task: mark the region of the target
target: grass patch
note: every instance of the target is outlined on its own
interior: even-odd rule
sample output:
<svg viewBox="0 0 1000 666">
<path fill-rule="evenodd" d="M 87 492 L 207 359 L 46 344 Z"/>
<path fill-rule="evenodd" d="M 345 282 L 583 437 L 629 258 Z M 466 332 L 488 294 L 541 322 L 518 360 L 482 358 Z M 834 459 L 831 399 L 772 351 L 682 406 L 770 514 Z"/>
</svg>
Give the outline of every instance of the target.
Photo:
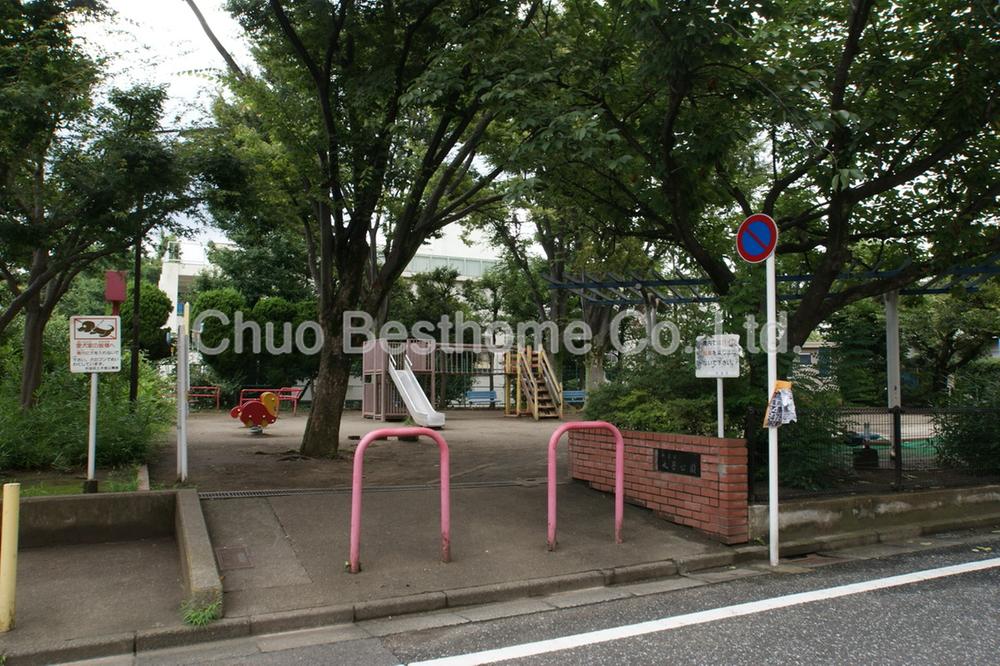
<svg viewBox="0 0 1000 666">
<path fill-rule="evenodd" d="M 82 494 L 84 481 L 81 476 L 70 474 L 57 475 L 50 472 L 15 471 L 3 478 L 2 483 L 21 483 L 21 497 L 34 497 Z M 127 466 L 111 470 L 100 479 L 100 492 L 132 492 L 138 490 L 138 466 Z"/>
<path fill-rule="evenodd" d="M 201 606 L 187 602 L 181 607 L 184 623 L 193 626 L 205 626 L 217 620 L 221 617 L 222 604 L 221 600 L 217 600 L 210 604 Z"/>
<path fill-rule="evenodd" d="M 54 483 L 40 482 L 29 485 L 22 485 L 20 493 L 21 497 L 33 497 L 80 494 L 82 491 L 82 481 L 75 481 L 72 483 Z"/>
</svg>

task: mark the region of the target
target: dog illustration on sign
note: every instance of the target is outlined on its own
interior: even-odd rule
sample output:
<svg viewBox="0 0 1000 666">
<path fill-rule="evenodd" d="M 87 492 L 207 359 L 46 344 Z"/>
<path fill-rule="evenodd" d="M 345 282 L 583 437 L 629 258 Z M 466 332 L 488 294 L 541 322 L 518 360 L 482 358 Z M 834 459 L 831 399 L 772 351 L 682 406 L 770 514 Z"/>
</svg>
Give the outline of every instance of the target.
<svg viewBox="0 0 1000 666">
<path fill-rule="evenodd" d="M 77 331 L 101 337 L 108 337 L 115 331 L 114 326 L 101 327 L 91 320 L 85 320 L 79 323 L 80 325 Z"/>
</svg>

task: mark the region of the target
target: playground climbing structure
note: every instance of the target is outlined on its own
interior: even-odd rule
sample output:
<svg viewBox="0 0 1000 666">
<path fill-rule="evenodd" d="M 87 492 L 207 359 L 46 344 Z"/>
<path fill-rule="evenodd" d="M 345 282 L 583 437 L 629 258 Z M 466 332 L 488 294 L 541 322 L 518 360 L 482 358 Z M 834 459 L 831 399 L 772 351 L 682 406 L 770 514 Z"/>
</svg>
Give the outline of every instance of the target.
<svg viewBox="0 0 1000 666">
<path fill-rule="evenodd" d="M 553 418 L 562 419 L 564 406 L 563 388 L 548 356 L 543 349 L 536 349 L 528 346 L 516 351 L 507 352 L 504 357 L 505 389 L 504 403 L 506 416 L 531 415 L 535 420 Z"/>
</svg>

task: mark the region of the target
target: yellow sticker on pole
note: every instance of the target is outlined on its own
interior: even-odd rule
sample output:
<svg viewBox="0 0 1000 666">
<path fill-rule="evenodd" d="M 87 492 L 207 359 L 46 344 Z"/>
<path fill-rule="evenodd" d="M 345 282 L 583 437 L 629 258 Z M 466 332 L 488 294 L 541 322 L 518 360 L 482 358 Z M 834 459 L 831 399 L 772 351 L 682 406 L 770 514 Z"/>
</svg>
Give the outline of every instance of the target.
<svg viewBox="0 0 1000 666">
<path fill-rule="evenodd" d="M 777 380 L 775 384 L 764 420 L 763 427 L 776 428 L 780 426 L 797 420 L 795 406 L 792 391 L 792 383 L 784 380 Z"/>
</svg>

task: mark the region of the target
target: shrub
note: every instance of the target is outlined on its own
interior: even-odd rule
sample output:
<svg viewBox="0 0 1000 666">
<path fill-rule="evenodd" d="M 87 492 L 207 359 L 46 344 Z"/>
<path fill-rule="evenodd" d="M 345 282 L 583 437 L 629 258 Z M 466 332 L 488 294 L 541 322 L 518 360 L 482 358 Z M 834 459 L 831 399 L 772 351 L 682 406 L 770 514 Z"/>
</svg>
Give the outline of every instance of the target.
<svg viewBox="0 0 1000 666">
<path fill-rule="evenodd" d="M 803 377 L 792 386 L 796 407 L 797 421 L 779 427 L 779 481 L 782 486 L 806 490 L 818 490 L 832 486 L 838 478 L 851 471 L 842 467 L 845 459 L 845 432 L 840 423 L 841 404 L 839 394 L 823 387 L 811 378 Z M 752 410 L 749 417 L 753 421 L 748 424 L 751 435 L 750 443 L 760 464 L 756 467 L 756 481 L 767 480 L 768 429 L 763 426 L 763 410 Z"/>
<path fill-rule="evenodd" d="M 10 407 L 0 423 L 0 469 L 54 469 L 67 470 L 78 468 L 86 462 L 87 453 L 90 375 L 70 373 L 68 367 L 68 336 L 66 322 L 54 319 L 46 331 L 44 373 L 36 407 L 24 412 Z M 97 464 L 101 466 L 118 466 L 145 461 L 157 436 L 172 424 L 173 400 L 164 397 L 171 387 L 152 365 L 143 359 L 140 368 L 139 400 L 133 407 L 128 400 L 128 372 L 102 373 L 99 380 L 97 436 Z M 0 380 L 0 399 L 6 406 L 17 405 L 19 370 L 7 372 L 17 366 L 20 345 L 10 338 L 0 349 L 0 367 L 5 371 Z M 129 368 L 129 355 L 125 352 L 121 367 Z"/>
<path fill-rule="evenodd" d="M 993 360 L 984 360 L 969 365 L 958 374 L 948 410 L 940 413 L 935 417 L 935 424 L 938 434 L 938 462 L 947 467 L 964 468 L 971 472 L 986 474 L 1000 473 L 1000 419 L 996 418 L 996 411 L 1000 395 L 1000 362 Z"/>
<path fill-rule="evenodd" d="M 660 357 L 649 363 L 639 363 L 620 381 L 610 382 L 588 393 L 585 414 L 588 419 L 605 420 L 625 429 L 655 432 L 674 432 L 712 436 L 716 430 L 715 383 L 704 380 L 680 381 L 689 374 L 693 380 L 694 370 L 684 366 L 684 361 L 675 357 Z M 663 377 L 671 377 L 674 381 L 666 382 Z"/>
</svg>

